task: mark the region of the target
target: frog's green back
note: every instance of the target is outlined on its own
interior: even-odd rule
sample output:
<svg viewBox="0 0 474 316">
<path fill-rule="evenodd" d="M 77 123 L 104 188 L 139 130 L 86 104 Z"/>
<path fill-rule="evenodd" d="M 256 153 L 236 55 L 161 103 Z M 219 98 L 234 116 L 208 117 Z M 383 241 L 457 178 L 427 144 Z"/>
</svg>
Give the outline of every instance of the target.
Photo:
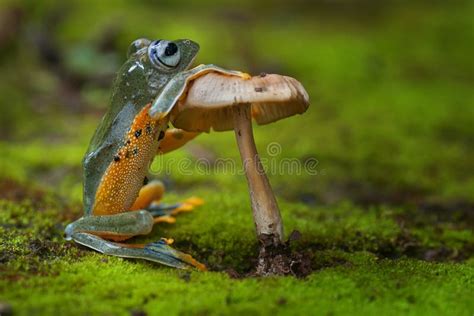
<svg viewBox="0 0 474 316">
<path fill-rule="evenodd" d="M 126 134 L 135 117 L 145 105 L 149 103 L 153 98 L 146 89 L 141 88 L 146 82 L 146 75 L 142 68 L 129 73 L 130 66 L 130 62 L 126 62 L 120 70 L 119 74 L 114 83 L 109 108 L 95 132 L 92 138 L 88 149 L 83 160 L 84 176 L 84 205 L 86 213 L 89 214 L 93 205 L 96 191 L 102 177 L 115 154 L 122 145 Z"/>
</svg>

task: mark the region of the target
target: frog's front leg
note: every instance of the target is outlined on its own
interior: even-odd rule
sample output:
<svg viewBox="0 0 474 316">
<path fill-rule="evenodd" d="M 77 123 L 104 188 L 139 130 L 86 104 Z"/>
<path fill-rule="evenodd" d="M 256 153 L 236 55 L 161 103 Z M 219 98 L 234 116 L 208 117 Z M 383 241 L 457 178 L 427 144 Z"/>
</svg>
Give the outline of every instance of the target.
<svg viewBox="0 0 474 316">
<path fill-rule="evenodd" d="M 169 246 L 170 242 L 165 239 L 146 244 L 125 244 L 116 242 L 130 238 L 137 235 L 145 235 L 150 233 L 155 221 L 152 214 L 145 210 L 140 210 L 111 215 L 93 216 L 85 216 L 70 224 L 66 228 L 66 237 L 102 253 L 121 257 L 138 258 L 156 262 L 173 267 L 187 269 L 185 268 L 194 267 L 200 270 L 206 270 L 205 266 L 197 261 L 189 255 L 176 250 Z"/>
<path fill-rule="evenodd" d="M 181 147 L 191 140 L 198 136 L 201 132 L 190 132 L 175 128 L 167 129 L 162 138 L 161 142 L 158 148 L 158 154 L 164 154 L 179 148 Z"/>
<path fill-rule="evenodd" d="M 149 111 L 149 115 L 154 119 L 159 119 L 166 116 L 185 92 L 188 82 L 201 76 L 211 72 L 217 72 L 225 75 L 241 77 L 245 79 L 249 79 L 251 75 L 239 71 L 229 70 L 210 64 L 206 65 L 202 64 L 194 68 L 179 73 L 171 79 L 163 89 L 162 91 L 154 101 Z"/>
</svg>

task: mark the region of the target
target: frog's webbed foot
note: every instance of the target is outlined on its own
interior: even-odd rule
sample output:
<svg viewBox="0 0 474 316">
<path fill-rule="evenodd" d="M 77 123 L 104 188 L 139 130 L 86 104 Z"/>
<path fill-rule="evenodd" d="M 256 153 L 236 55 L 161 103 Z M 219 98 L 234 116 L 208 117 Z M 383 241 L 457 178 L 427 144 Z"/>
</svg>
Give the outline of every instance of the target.
<svg viewBox="0 0 474 316">
<path fill-rule="evenodd" d="M 145 245 L 144 250 L 147 255 L 151 258 L 160 258 L 162 263 L 170 266 L 186 268 L 190 267 L 194 267 L 202 271 L 206 271 L 207 269 L 205 265 L 199 262 L 190 255 L 179 251 L 169 246 L 170 242 L 164 238 L 159 241 L 155 242 Z"/>
<path fill-rule="evenodd" d="M 180 213 L 192 211 L 195 207 L 203 204 L 204 202 L 202 199 L 195 197 L 188 198 L 182 202 L 171 204 L 162 203 L 160 202 L 165 190 L 163 183 L 158 180 L 152 180 L 141 188 L 137 199 L 132 207 L 132 210 L 144 209 L 150 212 L 154 219 L 154 223 L 159 223 L 164 222 L 169 223 L 173 223 L 177 220 L 173 217 Z"/>
<path fill-rule="evenodd" d="M 160 203 L 152 203 L 147 209 L 154 217 L 167 216 L 171 215 L 172 216 L 178 215 L 179 213 L 192 211 L 195 207 L 204 204 L 203 199 L 196 197 L 191 197 L 183 201 L 174 204 Z"/>
<path fill-rule="evenodd" d="M 108 241 L 89 233 L 79 232 L 73 234 L 72 238 L 78 243 L 86 246 L 104 254 L 128 258 L 137 258 L 155 262 L 172 267 L 186 269 L 194 267 L 202 271 L 206 271 L 205 265 L 199 262 L 189 255 L 179 251 L 169 246 L 170 242 L 166 239 L 162 239 L 158 241 L 147 244 L 125 244 Z"/>
<path fill-rule="evenodd" d="M 181 202 L 173 204 L 159 203 L 153 203 L 146 209 L 151 213 L 154 218 L 154 222 L 157 223 L 165 222 L 168 223 L 175 223 L 176 220 L 174 216 L 178 215 L 179 213 L 188 212 L 192 211 L 195 207 L 203 204 L 205 202 L 201 199 L 196 197 L 191 197 Z"/>
</svg>

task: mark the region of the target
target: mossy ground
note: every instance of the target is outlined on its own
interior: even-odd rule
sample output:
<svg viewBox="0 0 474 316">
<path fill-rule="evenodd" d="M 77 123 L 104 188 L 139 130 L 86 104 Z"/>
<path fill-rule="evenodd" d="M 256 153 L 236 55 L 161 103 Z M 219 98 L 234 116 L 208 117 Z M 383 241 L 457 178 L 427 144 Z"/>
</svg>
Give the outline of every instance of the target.
<svg viewBox="0 0 474 316">
<path fill-rule="evenodd" d="M 474 79 L 474 6 L 469 2 L 404 4 L 349 1 L 335 5 L 297 1 L 291 4 L 243 1 L 239 6 L 225 7 L 211 1 L 199 6 L 182 2 L 158 5 L 123 2 L 17 3 L 12 1 L 1 4 L 2 19 L 10 22 L 0 38 L 1 91 L 0 111 L 0 309 L 10 305 L 15 314 L 307 314 L 312 313 L 328 315 L 369 314 L 473 315 L 474 311 L 474 109 L 472 86 Z M 257 248 L 244 175 L 222 169 L 222 161 L 239 161 L 233 133 L 211 133 L 155 162 L 152 168 L 168 186 L 167 201 L 176 201 L 192 195 L 203 197 L 207 203 L 192 213 L 180 215 L 176 224 L 157 226 L 151 235 L 137 240 L 154 240 L 162 236 L 175 238 L 177 247 L 206 263 L 211 271 L 205 273 L 181 271 L 141 261 L 107 257 L 62 239 L 64 225 L 81 216 L 81 158 L 107 102 L 111 77 L 123 60 L 129 41 L 142 36 L 153 38 L 191 38 L 202 44 L 198 61 L 253 72 L 277 72 L 298 78 L 307 89 L 313 103 L 306 114 L 255 129 L 257 143 L 279 200 L 287 235 L 294 229 L 302 234 L 291 246 L 311 256 L 313 273 L 301 280 L 293 277 L 240 278 L 254 266 Z M 289 169 L 294 162 L 303 169 Z"/>
</svg>

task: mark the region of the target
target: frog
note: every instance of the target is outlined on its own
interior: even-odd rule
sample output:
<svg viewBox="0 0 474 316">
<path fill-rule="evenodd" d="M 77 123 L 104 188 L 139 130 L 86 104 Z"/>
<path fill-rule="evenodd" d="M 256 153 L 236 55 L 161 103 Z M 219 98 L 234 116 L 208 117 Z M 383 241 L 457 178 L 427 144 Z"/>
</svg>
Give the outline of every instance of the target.
<svg viewBox="0 0 474 316">
<path fill-rule="evenodd" d="M 239 71 L 229 70 L 210 64 L 203 64 L 190 68 L 199 50 L 199 44 L 189 39 L 169 40 L 153 40 L 141 38 L 132 42 L 128 48 L 126 61 L 119 70 L 112 85 L 112 91 L 108 108 L 93 136 L 83 159 L 83 216 L 65 227 L 65 238 L 106 255 L 128 258 L 143 259 L 176 268 L 206 270 L 206 266 L 191 256 L 172 247 L 173 239 L 163 238 L 147 243 L 126 243 L 132 237 L 151 234 L 154 224 L 163 222 L 174 223 L 176 214 L 191 210 L 203 203 L 202 199 L 192 197 L 175 204 L 161 203 L 165 188 L 160 180 L 149 180 L 149 168 L 155 156 L 180 148 L 199 134 L 170 127 L 169 113 L 178 100 L 183 97 L 186 85 L 193 79 L 210 72 L 216 72 L 227 75 L 248 78 L 247 74 Z"/>
</svg>

